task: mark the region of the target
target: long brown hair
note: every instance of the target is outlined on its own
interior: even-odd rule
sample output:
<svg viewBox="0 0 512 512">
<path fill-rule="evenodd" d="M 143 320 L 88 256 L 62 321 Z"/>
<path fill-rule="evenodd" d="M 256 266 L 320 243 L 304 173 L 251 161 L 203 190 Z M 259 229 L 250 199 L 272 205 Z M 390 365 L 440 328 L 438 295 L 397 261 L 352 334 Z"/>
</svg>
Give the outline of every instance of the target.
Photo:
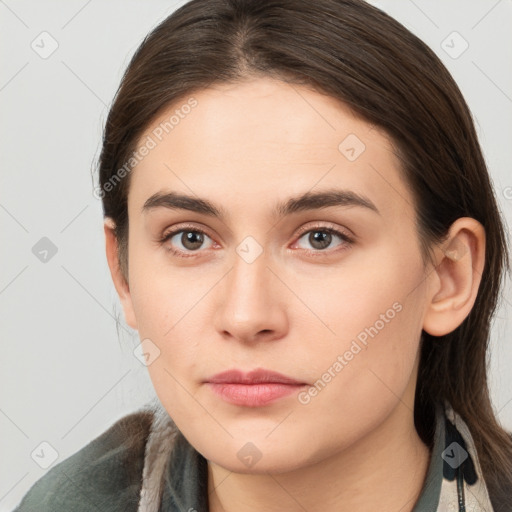
<svg viewBox="0 0 512 512">
<path fill-rule="evenodd" d="M 512 439 L 499 424 L 491 403 L 487 378 L 488 348 L 491 320 L 497 305 L 505 270 L 510 270 L 506 236 L 491 183 L 468 107 L 459 89 L 448 71 L 430 48 L 390 16 L 361 0 L 192 0 L 178 9 L 147 36 L 134 55 L 123 77 L 107 119 L 99 164 L 100 190 L 105 215 L 114 219 L 120 252 L 119 264 L 128 282 L 128 224 L 127 199 L 131 173 L 118 171 L 129 161 L 142 133 L 163 109 L 215 83 L 233 83 L 259 76 L 266 76 L 309 87 L 341 100 L 363 119 L 382 128 L 390 137 L 402 162 L 402 172 L 414 195 L 418 233 L 426 262 L 433 243 L 443 241 L 451 224 L 459 217 L 473 217 L 483 224 L 486 232 L 486 260 L 478 295 L 472 311 L 459 327 L 445 336 L 435 337 L 423 332 L 414 412 L 416 429 L 424 441 L 430 443 L 433 412 L 436 403 L 447 399 L 467 423 L 473 435 L 491 497 L 505 501 L 512 486 Z"/>
</svg>

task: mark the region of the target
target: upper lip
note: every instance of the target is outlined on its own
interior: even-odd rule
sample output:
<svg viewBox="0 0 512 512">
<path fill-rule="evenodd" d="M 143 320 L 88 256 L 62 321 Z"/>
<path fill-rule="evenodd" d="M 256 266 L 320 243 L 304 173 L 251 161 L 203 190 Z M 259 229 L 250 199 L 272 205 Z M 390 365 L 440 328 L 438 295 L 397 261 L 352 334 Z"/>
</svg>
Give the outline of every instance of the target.
<svg viewBox="0 0 512 512">
<path fill-rule="evenodd" d="M 247 384 L 270 383 L 277 383 L 293 385 L 303 385 L 304 383 L 274 371 L 259 368 L 246 373 L 240 370 L 234 369 L 228 370 L 217 374 L 207 379 L 206 382 L 213 383 L 230 383 Z"/>
</svg>

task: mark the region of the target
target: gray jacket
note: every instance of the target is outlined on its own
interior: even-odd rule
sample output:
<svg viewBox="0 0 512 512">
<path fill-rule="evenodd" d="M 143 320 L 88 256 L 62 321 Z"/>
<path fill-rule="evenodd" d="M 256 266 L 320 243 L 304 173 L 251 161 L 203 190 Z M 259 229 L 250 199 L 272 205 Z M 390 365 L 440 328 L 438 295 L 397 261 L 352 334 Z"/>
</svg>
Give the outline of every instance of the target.
<svg viewBox="0 0 512 512">
<path fill-rule="evenodd" d="M 159 401 L 155 400 L 138 411 L 123 417 L 83 448 L 51 469 L 32 486 L 14 512 L 208 512 L 207 486 L 207 460 L 193 448 L 178 430 Z M 481 512 L 512 511 L 512 495 L 509 504 L 491 502 L 482 474 L 472 437 L 465 423 L 449 404 L 437 408 L 433 450 L 423 490 L 413 512 Z"/>
</svg>

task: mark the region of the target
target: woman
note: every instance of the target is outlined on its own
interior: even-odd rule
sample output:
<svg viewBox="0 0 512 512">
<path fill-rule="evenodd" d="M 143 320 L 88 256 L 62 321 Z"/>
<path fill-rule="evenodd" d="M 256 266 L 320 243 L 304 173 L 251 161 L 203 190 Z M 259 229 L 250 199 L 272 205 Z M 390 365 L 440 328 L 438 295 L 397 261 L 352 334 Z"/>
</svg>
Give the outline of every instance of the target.
<svg viewBox="0 0 512 512">
<path fill-rule="evenodd" d="M 103 199 L 107 258 L 128 325 L 139 331 L 141 350 L 157 395 L 153 404 L 118 421 L 104 434 L 46 474 L 27 494 L 17 510 L 251 511 L 256 510 L 388 510 L 415 511 L 512 510 L 512 438 L 498 425 L 487 386 L 486 360 L 490 323 L 508 259 L 504 229 L 468 108 L 452 77 L 431 50 L 395 20 L 360 0 L 283 1 L 193 0 L 174 12 L 146 37 L 129 65 L 107 119 L 100 162 L 99 196 Z"/>
</svg>

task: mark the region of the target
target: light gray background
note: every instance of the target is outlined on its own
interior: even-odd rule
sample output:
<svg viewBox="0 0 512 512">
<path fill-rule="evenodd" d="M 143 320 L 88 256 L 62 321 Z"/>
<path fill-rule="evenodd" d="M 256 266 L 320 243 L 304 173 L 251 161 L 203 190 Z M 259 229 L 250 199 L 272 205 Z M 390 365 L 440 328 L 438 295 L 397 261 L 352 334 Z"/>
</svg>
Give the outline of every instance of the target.
<svg viewBox="0 0 512 512">
<path fill-rule="evenodd" d="M 139 337 L 125 325 L 106 262 L 100 201 L 93 196 L 94 165 L 99 151 L 103 123 L 125 66 L 145 34 L 183 2 L 118 0 L 28 1 L 0 0 L 0 92 L 1 124 L 0 222 L 2 237 L 0 275 L 0 333 L 3 353 L 0 362 L 0 511 L 11 511 L 31 485 L 46 472 L 30 457 L 34 449 L 51 457 L 51 450 L 39 444 L 46 441 L 59 453 L 54 465 L 86 445 L 118 419 L 154 396 L 146 368 L 132 355 Z M 512 30 L 512 0 L 477 0 L 384 0 L 374 3 L 398 19 L 431 46 L 453 74 L 472 110 L 501 206 L 509 226 L 512 215 Z M 508 281 L 505 300 L 492 330 L 491 382 L 494 405 L 505 428 L 512 429 L 512 392 L 511 293 Z M 42 263 L 31 250 L 42 237 L 48 237 L 57 248 L 57 254 Z M 30 45 L 42 53 L 51 50 L 52 38 L 59 44 L 55 52 L 43 59 Z M 115 317 L 122 316 L 118 336 Z M 469 46 L 460 56 L 465 40 Z M 44 30 L 52 36 L 39 36 Z"/>
</svg>

